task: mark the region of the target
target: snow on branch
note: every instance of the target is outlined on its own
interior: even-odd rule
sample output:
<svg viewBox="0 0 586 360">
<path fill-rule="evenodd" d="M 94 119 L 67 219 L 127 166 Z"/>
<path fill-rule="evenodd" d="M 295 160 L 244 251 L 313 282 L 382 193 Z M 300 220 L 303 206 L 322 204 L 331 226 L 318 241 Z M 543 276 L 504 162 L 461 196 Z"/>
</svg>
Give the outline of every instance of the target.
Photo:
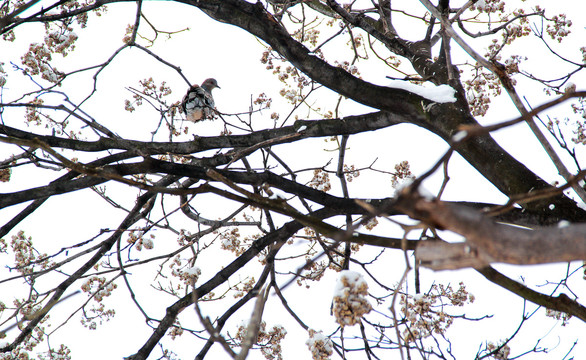
<svg viewBox="0 0 586 360">
<path fill-rule="evenodd" d="M 426 87 L 419 85 L 414 84 L 407 81 L 397 80 L 393 80 L 389 82 L 388 87 L 392 88 L 405 90 L 418 95 L 432 101 L 439 103 L 450 103 L 456 101 L 455 95 L 455 89 L 448 85 L 442 85 L 430 87 Z"/>
</svg>

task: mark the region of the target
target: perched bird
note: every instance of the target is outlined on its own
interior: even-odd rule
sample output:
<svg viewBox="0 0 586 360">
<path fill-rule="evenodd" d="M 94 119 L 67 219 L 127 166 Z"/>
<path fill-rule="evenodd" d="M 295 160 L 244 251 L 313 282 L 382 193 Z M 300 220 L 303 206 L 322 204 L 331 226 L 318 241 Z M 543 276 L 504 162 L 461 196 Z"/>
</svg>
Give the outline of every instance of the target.
<svg viewBox="0 0 586 360">
<path fill-rule="evenodd" d="M 215 106 L 214 100 L 212 94 L 212 90 L 216 88 L 220 88 L 216 80 L 212 78 L 208 78 L 203 82 L 201 86 L 195 84 L 190 87 L 187 93 L 182 100 L 181 107 L 188 121 L 196 122 L 202 120 L 212 117 Z"/>
</svg>

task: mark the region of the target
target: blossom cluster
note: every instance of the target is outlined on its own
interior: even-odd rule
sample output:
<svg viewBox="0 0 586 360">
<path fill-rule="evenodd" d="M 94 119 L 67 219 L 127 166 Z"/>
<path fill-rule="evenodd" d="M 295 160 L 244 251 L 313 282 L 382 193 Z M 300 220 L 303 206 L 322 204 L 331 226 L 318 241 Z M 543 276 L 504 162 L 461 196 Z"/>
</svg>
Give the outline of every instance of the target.
<svg viewBox="0 0 586 360">
<path fill-rule="evenodd" d="M 392 187 L 396 189 L 398 188 L 400 184 L 404 183 L 406 181 L 412 181 L 415 177 L 410 169 L 410 165 L 408 161 L 402 161 L 394 166 L 395 171 L 392 175 L 391 182 Z"/>
<path fill-rule="evenodd" d="M 9 182 L 11 177 L 12 169 L 10 168 L 3 168 L 5 169 L 0 169 L 0 182 Z"/>
<path fill-rule="evenodd" d="M 313 46 L 316 46 L 319 38 L 320 32 L 319 30 L 314 28 L 310 29 L 303 29 L 303 28 L 297 30 L 291 34 L 292 37 L 300 41 L 301 42 L 307 42 Z"/>
<path fill-rule="evenodd" d="M 39 354 L 38 356 L 39 360 L 70 360 L 71 358 L 71 350 L 65 345 L 61 344 L 59 348 L 55 349 L 51 347 L 48 351 Z"/>
<path fill-rule="evenodd" d="M 40 115 L 42 114 L 38 111 L 38 106 L 44 104 L 44 101 L 40 98 L 36 98 L 29 102 L 29 106 L 26 107 L 25 115 L 25 119 L 28 124 L 39 125 L 42 123 Z"/>
<path fill-rule="evenodd" d="M 177 278 L 183 282 L 185 286 L 190 286 L 196 283 L 199 278 L 201 274 L 201 270 L 198 266 L 192 265 L 193 260 L 182 259 L 178 253 L 170 262 L 169 267 L 171 270 L 171 275 Z M 183 288 L 184 287 L 178 284 L 177 289 Z M 184 264 L 184 260 L 188 262 L 187 264 Z"/>
<path fill-rule="evenodd" d="M 184 332 L 179 320 L 175 318 L 174 325 L 170 327 L 168 334 L 168 336 L 170 336 L 172 340 L 175 340 L 176 338 L 181 336 Z"/>
<path fill-rule="evenodd" d="M 97 321 L 101 322 L 108 321 L 115 316 L 115 309 L 106 309 L 104 303 L 102 302 L 105 297 L 111 296 L 113 291 L 118 287 L 114 282 L 107 282 L 106 277 L 91 276 L 81 286 L 82 291 L 92 295 L 94 300 L 98 303 L 98 307 L 94 307 L 84 310 L 81 321 L 82 325 L 91 330 L 97 329 Z"/>
<path fill-rule="evenodd" d="M 241 243 L 241 236 L 239 228 L 235 227 L 228 230 L 220 233 L 221 244 L 221 248 L 235 253 L 237 255 L 239 255 L 245 251 Z"/>
<path fill-rule="evenodd" d="M 34 272 L 34 267 L 38 266 L 42 269 L 46 269 L 53 265 L 54 263 L 48 260 L 47 254 L 39 254 L 33 245 L 32 238 L 25 235 L 24 231 L 20 230 L 17 234 L 12 236 L 10 245 L 13 253 L 14 253 L 14 264 L 17 271 L 24 275 L 30 274 Z M 3 252 L 6 250 L 6 246 L 3 240 L 0 243 L 0 251 Z"/>
<path fill-rule="evenodd" d="M 29 45 L 29 50 L 20 58 L 27 72 L 31 75 L 40 75 L 43 79 L 53 83 L 58 83 L 65 75 L 54 67 L 51 63 L 53 54 L 60 54 L 64 57 L 68 55 L 70 51 L 74 50 L 78 36 L 71 27 L 63 25 L 55 27 L 48 27 L 46 30 L 47 33 L 44 39 L 43 43 L 33 43 Z"/>
<path fill-rule="evenodd" d="M 496 360 L 506 360 L 509 358 L 510 352 L 510 348 L 508 344 L 504 344 L 504 342 L 502 342 L 498 345 L 491 342 L 490 341 L 487 345 L 487 349 L 486 349 L 490 354 L 489 356 Z"/>
<path fill-rule="evenodd" d="M 497 76 L 490 72 L 479 66 L 475 66 L 475 72 L 476 72 L 472 78 L 464 81 L 464 85 L 466 90 L 466 95 L 471 111 L 474 116 L 484 116 L 488 111 L 491 101 L 491 97 L 495 97 L 501 94 L 501 90 L 502 90 L 500 82 Z"/>
<path fill-rule="evenodd" d="M 341 62 L 335 61 L 334 64 L 336 67 L 340 68 L 353 75 L 361 79 L 360 72 L 357 66 L 347 61 L 343 61 Z"/>
<path fill-rule="evenodd" d="M 479 0 L 470 7 L 471 10 L 475 10 L 489 14 L 492 13 L 503 13 L 505 9 L 505 2 L 502 0 Z"/>
<path fill-rule="evenodd" d="M 560 42 L 564 39 L 563 38 L 569 35 L 571 31 L 569 29 L 572 25 L 572 21 L 568 19 L 565 14 L 560 14 L 552 17 L 551 21 L 554 23 L 547 23 L 546 31 L 551 38 Z"/>
<path fill-rule="evenodd" d="M 467 291 L 464 284 L 460 282 L 459 287 L 456 291 L 449 285 L 447 286 L 434 284 L 428 294 L 407 295 L 403 294 L 400 301 L 401 307 L 401 311 L 405 317 L 407 327 L 403 332 L 403 336 L 406 341 L 410 342 L 431 336 L 433 333 L 443 335 L 448 328 L 453 324 L 454 317 L 445 312 L 444 308 L 447 304 L 460 307 L 466 304 L 474 301 L 474 296 Z"/>
<path fill-rule="evenodd" d="M 562 326 L 566 326 L 568 323 L 571 317 L 572 316 L 564 312 L 557 311 L 550 309 L 546 309 L 546 316 L 549 317 L 553 318 L 557 320 L 561 320 L 562 322 Z"/>
<path fill-rule="evenodd" d="M 155 239 L 155 235 L 151 233 L 149 238 L 144 238 L 144 231 L 136 231 L 132 230 L 134 231 L 130 231 L 127 240 L 128 244 L 132 244 L 135 246 L 136 250 L 140 251 L 144 248 L 149 250 L 154 248 L 154 244 L 153 240 Z"/>
<path fill-rule="evenodd" d="M 361 274 L 349 270 L 345 270 L 340 272 L 336 285 L 333 300 L 333 305 L 332 312 L 335 317 L 338 324 L 343 327 L 357 324 L 363 316 L 371 311 L 372 307 L 367 298 L 368 294 L 368 285 Z"/>
<path fill-rule="evenodd" d="M 140 106 L 143 104 L 144 98 L 150 98 L 163 103 L 163 98 L 172 94 L 172 89 L 163 80 L 158 86 L 155 82 L 151 76 L 149 78 L 138 81 L 142 91 L 133 93 L 133 100 L 131 101 L 127 99 L 124 100 L 124 109 L 129 112 L 132 112 L 136 110 L 136 106 Z M 171 106 L 171 110 L 175 111 L 178 104 L 174 104 L 174 106 Z"/>
<path fill-rule="evenodd" d="M 309 338 L 306 343 L 312 355 L 313 360 L 325 360 L 329 359 L 333 353 L 333 345 L 331 340 L 320 331 L 319 332 L 309 328 Z"/>
<path fill-rule="evenodd" d="M 276 60 L 286 64 L 286 60 L 274 52 L 271 48 L 267 48 L 263 53 L 260 62 L 266 65 L 266 69 L 271 70 L 274 75 L 278 77 L 279 80 L 285 84 L 285 87 L 280 90 L 280 95 L 286 99 L 292 104 L 296 104 L 304 100 L 303 89 L 308 86 L 310 82 L 307 77 L 301 74 L 298 69 L 290 65 L 283 66 L 279 65 L 275 65 L 273 61 Z"/>
<path fill-rule="evenodd" d="M 287 334 L 286 329 L 280 325 L 274 325 L 271 329 L 267 331 L 266 321 L 261 321 L 258 334 L 256 341 L 256 344 L 260 346 L 261 352 L 267 360 L 281 360 L 283 359 L 281 342 Z M 239 326 L 235 339 L 242 342 L 246 339 L 248 326 L 244 323 Z"/>
<path fill-rule="evenodd" d="M 324 192 L 328 192 L 331 188 L 331 182 L 330 184 L 329 174 L 321 169 L 315 169 L 313 175 L 313 179 L 312 177 L 311 181 L 306 185 L 313 188 Z"/>
<path fill-rule="evenodd" d="M 351 182 L 360 175 L 360 171 L 356 169 L 354 165 L 350 165 L 344 164 L 344 173 L 348 182 Z"/>
<path fill-rule="evenodd" d="M 45 340 L 46 333 L 44 324 L 48 321 L 49 317 L 44 317 L 40 320 L 39 325 L 35 326 L 32 332 L 25 337 L 23 342 L 19 344 L 9 352 L 0 353 L 0 360 L 25 360 L 32 359 L 33 355 L 30 354 L 37 346 Z M 25 303 L 24 307 L 27 308 L 26 313 L 28 314 L 32 314 L 40 309 L 38 306 L 32 306 Z M 14 303 L 17 308 L 20 308 L 24 305 L 19 301 L 15 299 Z M 9 344 L 6 342 L 0 342 L 0 348 Z M 4 338 L 5 334 L 0 332 L 0 338 Z M 42 354 L 39 354 L 39 359 L 43 360 Z"/>
<path fill-rule="evenodd" d="M 94 293 L 94 298 L 97 302 L 101 302 L 105 297 L 109 297 L 112 293 L 113 290 L 117 288 L 116 284 L 112 282 L 106 284 L 106 278 L 104 277 L 92 276 L 83 283 L 81 287 L 82 291 L 88 293 Z"/>
<path fill-rule="evenodd" d="M 4 87 L 7 81 L 6 76 L 7 75 L 4 69 L 3 68 L 4 63 L 2 62 L 0 62 L 0 88 Z"/>
<path fill-rule="evenodd" d="M 316 282 L 322 279 L 324 275 L 327 268 L 335 266 L 333 262 L 331 264 L 327 261 L 315 261 L 311 260 L 308 254 L 306 254 L 306 260 L 307 264 L 304 268 L 303 276 L 300 276 L 295 280 L 299 287 L 304 285 L 308 290 L 310 287 L 310 281 Z"/>
</svg>

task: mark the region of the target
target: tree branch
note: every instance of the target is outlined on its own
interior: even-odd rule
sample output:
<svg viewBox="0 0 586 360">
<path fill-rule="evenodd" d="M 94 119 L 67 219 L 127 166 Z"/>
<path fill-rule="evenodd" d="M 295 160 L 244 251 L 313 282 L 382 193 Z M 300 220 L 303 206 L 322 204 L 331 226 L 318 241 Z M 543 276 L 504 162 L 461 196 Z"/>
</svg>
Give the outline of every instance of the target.
<svg viewBox="0 0 586 360">
<path fill-rule="evenodd" d="M 481 213 L 458 205 L 436 200 L 428 200 L 413 192 L 404 191 L 397 200 L 396 206 L 410 216 L 438 229 L 449 230 L 465 237 L 465 243 L 449 243 L 433 241 L 426 241 L 419 244 L 415 253 L 421 265 L 437 270 L 467 267 L 481 268 L 493 263 L 505 263 L 523 265 L 573 261 L 586 259 L 586 223 L 572 224 L 566 222 L 556 226 L 529 229 L 497 223 Z"/>
</svg>

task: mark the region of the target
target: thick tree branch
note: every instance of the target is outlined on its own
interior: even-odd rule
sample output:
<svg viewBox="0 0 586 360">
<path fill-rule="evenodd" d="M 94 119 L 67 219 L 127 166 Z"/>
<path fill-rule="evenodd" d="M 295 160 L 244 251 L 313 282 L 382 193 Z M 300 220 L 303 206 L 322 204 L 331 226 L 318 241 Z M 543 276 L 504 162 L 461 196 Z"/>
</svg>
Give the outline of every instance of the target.
<svg viewBox="0 0 586 360">
<path fill-rule="evenodd" d="M 272 48 L 283 56 L 297 68 L 308 75 L 314 80 L 341 94 L 361 103 L 378 109 L 391 111 L 398 116 L 424 118 L 421 101 L 425 100 L 419 96 L 404 90 L 374 85 L 359 79 L 342 69 L 331 65 L 311 53 L 309 49 L 294 39 L 264 8 L 259 2 L 254 4 L 239 0 L 206 0 L 202 1 L 186 0 L 181 0 L 181 2 L 197 7 L 216 20 L 238 26 L 267 42 Z"/>
<path fill-rule="evenodd" d="M 477 125 L 476 121 L 470 116 L 465 99 L 462 97 L 454 104 L 435 104 L 424 109 L 430 102 L 406 91 L 373 85 L 353 76 L 342 69 L 330 65 L 314 55 L 304 46 L 292 38 L 259 3 L 254 4 L 239 0 L 184 0 L 180 2 L 198 7 L 216 20 L 233 24 L 242 28 L 259 37 L 313 79 L 341 94 L 362 103 L 388 112 L 395 122 L 407 122 L 426 128 L 449 142 L 462 125 Z M 551 185 L 542 180 L 506 152 L 487 134 L 473 138 L 460 145 L 457 151 L 504 194 L 511 195 L 526 193 L 531 190 L 547 188 Z M 545 220 L 550 216 L 566 218 L 573 221 L 586 220 L 586 212 L 578 208 L 572 200 L 561 195 L 552 199 L 526 204 L 526 209 Z M 203 150 L 196 140 L 191 146 L 175 145 L 178 153 L 188 153 L 195 148 Z M 139 144 L 126 143 L 120 146 L 138 151 Z M 225 147 L 225 144 L 206 143 L 206 147 Z M 154 150 L 158 152 L 168 151 L 168 146 Z M 107 144 L 93 145 L 95 149 L 102 148 Z M 550 204 L 556 205 L 553 210 L 548 209 Z"/>
<path fill-rule="evenodd" d="M 408 118 L 410 123 L 426 128 L 449 142 L 462 125 L 477 125 L 476 121 L 470 114 L 465 98 L 460 93 L 457 103 L 439 104 L 423 109 L 429 103 L 415 95 L 394 89 L 374 85 L 357 78 L 339 68 L 329 65 L 323 60 L 315 56 L 304 46 L 292 38 L 287 32 L 263 7 L 260 3 L 253 4 L 240 0 L 206 0 L 199 1 L 183 0 L 183 2 L 197 7 L 216 20 L 232 24 L 242 28 L 266 42 L 295 66 L 313 79 L 340 94 L 369 106 L 388 111 L 398 117 Z M 458 147 L 457 151 L 484 176 L 506 195 L 513 195 L 550 187 L 548 183 L 541 179 L 505 151 L 488 134 L 471 139 Z M 575 221 L 586 219 L 586 212 L 578 208 L 574 201 L 562 195 L 555 198 L 526 204 L 526 210 L 533 212 L 545 221 L 549 216 L 562 217 Z M 550 204 L 556 205 L 553 210 L 548 209 Z"/>
<path fill-rule="evenodd" d="M 557 226 L 529 229 L 497 223 L 481 213 L 468 208 L 441 201 L 425 199 L 416 193 L 405 191 L 397 200 L 396 207 L 413 218 L 423 221 L 427 225 L 440 229 L 449 230 L 463 236 L 466 242 L 453 244 L 433 241 L 423 242 L 416 248 L 416 256 L 422 265 L 437 270 L 467 267 L 482 268 L 492 263 L 504 263 L 524 265 L 574 261 L 586 259 L 586 223 L 574 224 L 564 222 Z"/>
<path fill-rule="evenodd" d="M 171 154 L 191 154 L 212 149 L 253 147 L 260 143 L 271 141 L 270 145 L 276 145 L 282 143 L 288 143 L 301 140 L 305 138 L 356 134 L 368 131 L 373 131 L 409 121 L 408 117 L 383 111 L 366 114 L 346 117 L 338 119 L 308 120 L 298 120 L 291 126 L 253 132 L 245 135 L 198 137 L 190 141 L 182 142 L 148 142 L 122 139 L 102 138 L 96 141 L 85 141 L 46 135 L 41 135 L 21 130 L 5 125 L 0 125 L 0 134 L 24 140 L 39 140 L 51 147 L 91 152 L 95 152 L 116 149 L 132 151 L 138 156 L 142 155 Z M 301 132 L 297 130 L 303 126 L 307 128 Z M 301 134 L 297 137 L 290 137 L 295 134 Z"/>
</svg>

